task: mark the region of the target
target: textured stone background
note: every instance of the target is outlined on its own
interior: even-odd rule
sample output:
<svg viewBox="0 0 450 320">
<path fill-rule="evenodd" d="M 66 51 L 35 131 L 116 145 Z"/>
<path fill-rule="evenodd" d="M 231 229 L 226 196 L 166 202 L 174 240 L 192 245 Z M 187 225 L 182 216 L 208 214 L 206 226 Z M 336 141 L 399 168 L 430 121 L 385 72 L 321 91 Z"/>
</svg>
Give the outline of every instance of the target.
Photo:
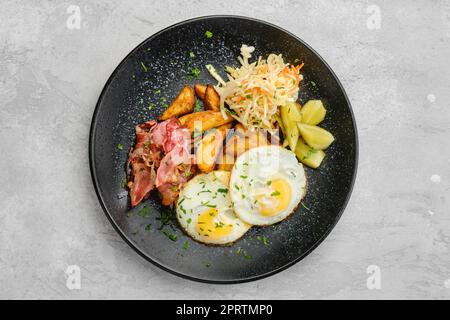
<svg viewBox="0 0 450 320">
<path fill-rule="evenodd" d="M 0 16 L 0 167 L 2 174 L 0 189 L 0 298 L 364 298 L 450 298 L 450 104 L 450 72 L 448 64 L 450 55 L 450 5 L 448 1 L 261 1 L 147 1 L 11 1 L 3 0 Z M 141 258 L 121 240 L 105 217 L 97 201 L 91 182 L 88 163 L 88 131 L 95 104 L 106 79 L 124 56 L 140 42 L 160 29 L 185 19 L 208 14 L 239 14 L 270 21 L 293 32 L 313 46 L 333 68 L 343 83 L 352 102 L 358 124 L 360 141 L 360 166 L 354 193 L 343 217 L 326 241 L 301 263 L 268 279 L 246 284 L 221 286 L 200 284 L 178 278 L 156 268 Z M 69 290 L 66 286 L 66 267 L 77 264 L 81 269 L 81 290 Z M 82 22 L 80 30 L 71 30 L 66 25 L 69 5 L 80 6 Z M 369 290 L 366 284 L 369 265 L 379 266 L 381 273 L 381 290 Z M 373 30 L 367 26 L 371 5 L 378 5 L 381 11 L 381 28 Z"/>
</svg>

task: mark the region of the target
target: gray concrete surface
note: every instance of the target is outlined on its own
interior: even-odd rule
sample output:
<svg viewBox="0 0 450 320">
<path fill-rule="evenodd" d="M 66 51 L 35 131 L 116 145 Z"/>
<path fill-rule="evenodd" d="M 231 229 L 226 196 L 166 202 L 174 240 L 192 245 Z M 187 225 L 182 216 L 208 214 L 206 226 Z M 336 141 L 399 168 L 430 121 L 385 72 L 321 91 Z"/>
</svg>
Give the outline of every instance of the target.
<svg viewBox="0 0 450 320">
<path fill-rule="evenodd" d="M 11 1 L 3 0 L 0 13 L 0 181 L 0 298 L 49 298 L 68 299 L 91 298 L 237 298 L 287 298 L 296 299 L 311 298 L 394 299 L 405 298 L 450 299 L 450 96 L 450 5 L 448 1 L 413 0 L 409 1 L 205 1 L 193 0 L 181 5 L 181 1 Z M 140 42 L 160 29 L 182 20 L 208 14 L 234 14 L 251 16 L 277 24 L 295 33 L 314 47 L 330 64 L 342 81 L 353 104 L 360 135 L 360 166 L 355 190 L 345 214 L 330 236 L 307 259 L 278 275 L 252 283 L 222 286 L 200 284 L 177 278 L 150 265 L 125 244 L 109 224 L 98 203 L 91 183 L 87 153 L 89 125 L 96 101 L 107 78 L 123 57 Z M 77 290 L 67 282 L 71 264 L 80 266 L 81 286 Z M 80 30 L 69 17 L 75 12 L 71 6 L 79 6 L 81 17 Z M 380 283 L 371 281 L 379 276 Z M 381 18 L 377 24 L 377 9 Z"/>
</svg>

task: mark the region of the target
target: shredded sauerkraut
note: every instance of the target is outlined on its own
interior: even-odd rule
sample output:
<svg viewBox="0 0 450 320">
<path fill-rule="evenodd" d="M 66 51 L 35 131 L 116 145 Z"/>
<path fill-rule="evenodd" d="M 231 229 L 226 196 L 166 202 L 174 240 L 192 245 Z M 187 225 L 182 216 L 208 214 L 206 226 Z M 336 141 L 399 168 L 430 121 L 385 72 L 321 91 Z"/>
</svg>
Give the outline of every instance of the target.
<svg viewBox="0 0 450 320">
<path fill-rule="evenodd" d="M 215 88 L 220 96 L 220 105 L 221 111 L 224 117 L 229 114 L 246 126 L 251 128 L 256 127 L 268 129 L 274 128 L 274 124 L 278 110 L 278 106 L 297 101 L 300 81 L 304 78 L 299 73 L 304 63 L 294 66 L 284 62 L 282 55 L 270 54 L 265 61 L 261 56 L 256 62 L 248 63 L 255 48 L 244 44 L 241 48 L 241 55 L 238 59 L 242 67 L 237 68 L 227 67 L 228 81 L 224 81 L 213 67 L 208 64 L 207 69 L 218 82 L 218 84 Z"/>
</svg>

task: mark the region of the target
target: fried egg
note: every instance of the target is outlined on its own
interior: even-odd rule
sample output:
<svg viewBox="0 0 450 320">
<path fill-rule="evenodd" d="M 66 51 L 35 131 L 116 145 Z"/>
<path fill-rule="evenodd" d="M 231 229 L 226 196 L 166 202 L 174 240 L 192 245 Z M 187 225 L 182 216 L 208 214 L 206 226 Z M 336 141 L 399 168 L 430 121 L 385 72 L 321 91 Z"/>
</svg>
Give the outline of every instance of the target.
<svg viewBox="0 0 450 320">
<path fill-rule="evenodd" d="M 230 195 L 236 215 L 242 220 L 249 224 L 256 225 L 270 225 L 279 222 L 289 216 L 296 208 L 305 194 L 306 190 L 306 178 L 303 166 L 297 160 L 295 154 L 288 150 L 277 146 L 262 146 L 249 150 L 238 157 L 232 171 L 230 181 Z"/>
<path fill-rule="evenodd" d="M 230 173 L 225 171 L 214 171 L 210 173 L 198 175 L 191 179 L 183 188 L 179 196 L 176 207 L 177 218 L 181 226 L 189 236 L 198 241 L 206 244 L 223 245 L 234 242 L 243 236 L 251 226 L 238 218 L 234 212 L 233 209 L 228 186 L 230 177 Z"/>
</svg>

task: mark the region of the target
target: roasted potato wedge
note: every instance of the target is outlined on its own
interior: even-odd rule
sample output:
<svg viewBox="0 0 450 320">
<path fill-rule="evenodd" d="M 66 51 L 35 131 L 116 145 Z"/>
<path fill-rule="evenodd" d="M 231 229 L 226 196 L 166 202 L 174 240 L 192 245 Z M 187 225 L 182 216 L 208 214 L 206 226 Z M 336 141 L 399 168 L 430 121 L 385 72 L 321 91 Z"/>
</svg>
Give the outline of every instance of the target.
<svg viewBox="0 0 450 320">
<path fill-rule="evenodd" d="M 246 130 L 242 125 L 238 124 L 235 128 L 235 132 L 233 136 L 228 140 L 226 144 L 225 149 L 226 154 L 236 157 L 240 155 L 246 151 L 252 148 L 269 144 L 265 131 L 258 131 Z"/>
<path fill-rule="evenodd" d="M 224 140 L 226 134 L 226 130 L 211 129 L 204 135 L 196 150 L 196 160 L 198 168 L 203 172 L 206 173 L 213 171 Z"/>
<path fill-rule="evenodd" d="M 247 129 L 240 123 L 237 123 L 235 127 L 235 131 L 236 133 L 242 135 L 240 136 L 244 136 Z"/>
<path fill-rule="evenodd" d="M 230 130 L 233 124 L 234 123 L 231 122 L 224 124 L 218 127 L 217 126 L 217 130 L 218 130 L 223 134 L 224 138 L 227 136 L 228 132 L 228 130 Z"/>
<path fill-rule="evenodd" d="M 219 111 L 220 109 L 220 97 L 212 85 L 207 85 L 204 98 L 205 109 L 208 110 Z"/>
<path fill-rule="evenodd" d="M 265 131 L 260 130 L 256 131 L 247 130 L 247 139 L 245 147 L 246 147 L 246 150 L 260 146 L 268 145 L 269 143 L 268 139 L 267 138 L 267 132 Z"/>
<path fill-rule="evenodd" d="M 246 138 L 236 133 L 227 141 L 227 142 L 225 146 L 225 154 L 230 156 L 234 158 L 246 151 Z"/>
<path fill-rule="evenodd" d="M 234 165 L 234 161 L 233 159 L 233 163 L 219 163 L 217 167 L 217 170 L 226 171 L 231 171 Z"/>
<path fill-rule="evenodd" d="M 172 103 L 163 113 L 158 120 L 166 120 L 173 117 L 178 117 L 184 115 L 193 111 L 194 110 L 195 100 L 194 90 L 188 85 L 183 88 L 175 99 Z"/>
<path fill-rule="evenodd" d="M 225 146 L 219 156 L 217 160 L 217 170 L 231 171 L 236 159 L 234 154 L 228 154 L 226 151 L 226 146 Z"/>
<path fill-rule="evenodd" d="M 218 127 L 222 125 L 227 124 L 233 121 L 233 117 L 229 117 L 226 119 L 223 118 L 221 112 L 218 112 L 209 110 L 205 111 L 188 114 L 179 118 L 181 124 L 185 126 L 189 129 L 191 133 L 195 131 L 194 130 L 202 132 L 210 129 Z"/>
<path fill-rule="evenodd" d="M 199 99 L 203 101 L 205 99 L 206 89 L 207 91 L 207 87 L 206 85 L 198 84 L 198 83 L 194 85 L 195 94 L 197 95 Z"/>
</svg>

